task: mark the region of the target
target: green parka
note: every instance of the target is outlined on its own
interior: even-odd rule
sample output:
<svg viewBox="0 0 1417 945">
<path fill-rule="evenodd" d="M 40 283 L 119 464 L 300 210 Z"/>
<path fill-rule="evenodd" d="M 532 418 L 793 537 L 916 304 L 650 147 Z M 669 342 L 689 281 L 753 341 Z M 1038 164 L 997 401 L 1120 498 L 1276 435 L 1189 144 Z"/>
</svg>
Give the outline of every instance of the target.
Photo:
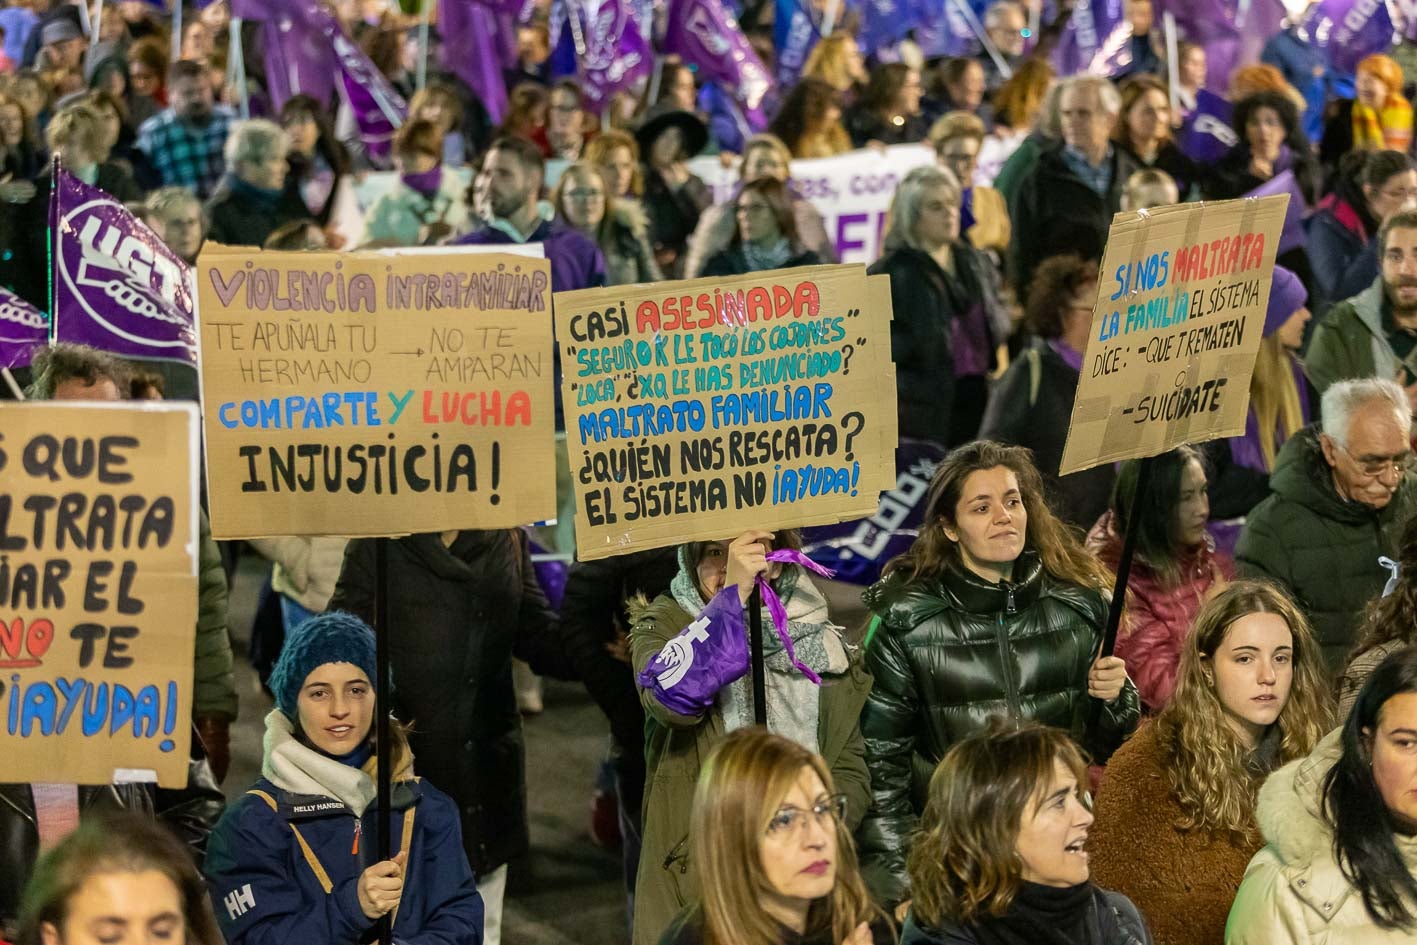
<svg viewBox="0 0 1417 945">
<path fill-rule="evenodd" d="M 1312 425 L 1289 439 L 1280 449 L 1270 481 L 1271 494 L 1249 514 L 1237 545 L 1236 560 L 1239 576 L 1271 579 L 1284 587 L 1309 617 L 1331 672 L 1341 672 L 1364 606 L 1379 594 L 1390 572 L 1378 563 L 1379 556 L 1394 556 L 1396 541 L 1417 500 L 1411 473 L 1405 476 L 1391 502 L 1381 510 L 1339 497 L 1320 446 L 1317 427 Z"/>
<path fill-rule="evenodd" d="M 858 834 L 864 871 L 874 893 L 892 904 L 908 897 L 905 864 L 911 836 L 925 804 L 929 778 L 954 742 L 980 729 L 995 715 L 1034 720 L 1070 731 L 1098 763 L 1105 762 L 1140 719 L 1140 698 L 1130 679 L 1116 701 L 1101 707 L 1087 693 L 1087 674 L 1101 646 L 1109 604 L 1103 592 L 1063 582 L 1047 574 L 1035 552 L 1026 550 L 1015 565 L 1016 582 L 993 584 L 951 567 L 941 579 L 908 581 L 897 571 L 866 591 L 865 601 L 881 622 L 867 646 L 866 664 L 875 682 L 862 719 L 874 804 Z"/>
<path fill-rule="evenodd" d="M 721 716 L 714 711 L 695 717 L 679 715 L 665 708 L 648 689 L 639 691 L 646 714 L 645 752 L 647 765 L 641 856 L 636 886 L 633 945 L 654 945 L 684 906 L 697 899 L 697 880 L 689 853 L 688 835 L 693 794 L 701 768 L 711 750 L 725 734 Z M 821 686 L 818 738 L 820 753 L 831 770 L 836 790 L 847 796 L 847 827 L 854 829 L 870 802 L 870 783 L 858 720 L 872 683 L 855 655 L 846 674 Z M 694 620 L 670 595 L 663 595 L 634 617 L 630 638 L 633 668 L 638 676 L 665 645 Z"/>
</svg>

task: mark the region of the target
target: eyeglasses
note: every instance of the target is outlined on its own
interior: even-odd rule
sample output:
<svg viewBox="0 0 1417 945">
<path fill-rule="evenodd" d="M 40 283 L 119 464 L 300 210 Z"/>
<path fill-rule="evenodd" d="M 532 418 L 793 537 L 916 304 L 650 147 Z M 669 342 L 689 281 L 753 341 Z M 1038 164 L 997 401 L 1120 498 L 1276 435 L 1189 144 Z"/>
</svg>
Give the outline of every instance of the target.
<svg viewBox="0 0 1417 945">
<path fill-rule="evenodd" d="M 1366 478 L 1379 478 L 1391 470 L 1400 479 L 1404 474 L 1413 454 L 1410 450 L 1391 456 L 1367 457 L 1359 457 L 1342 445 L 1334 444 L 1354 462 Z"/>
<path fill-rule="evenodd" d="M 800 836 L 811 816 L 818 826 L 826 829 L 831 827 L 833 820 L 844 823 L 847 809 L 847 799 L 845 794 L 837 794 L 820 801 L 809 810 L 802 810 L 790 805 L 781 807 L 769 823 L 767 829 L 767 834 L 772 837 L 782 839 Z"/>
<path fill-rule="evenodd" d="M 605 195 L 604 191 L 598 190 L 575 189 L 567 191 L 566 196 L 570 199 L 581 201 L 589 201 L 597 199 L 603 199 Z"/>
</svg>

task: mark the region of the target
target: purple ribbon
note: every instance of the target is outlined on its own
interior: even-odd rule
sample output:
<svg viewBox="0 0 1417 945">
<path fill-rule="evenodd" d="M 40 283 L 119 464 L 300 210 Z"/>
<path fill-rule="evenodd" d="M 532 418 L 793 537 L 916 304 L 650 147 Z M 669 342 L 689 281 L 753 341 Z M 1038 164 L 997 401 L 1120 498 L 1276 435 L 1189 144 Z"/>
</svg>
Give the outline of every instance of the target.
<svg viewBox="0 0 1417 945">
<path fill-rule="evenodd" d="M 785 606 L 762 573 L 754 580 L 772 619 L 773 627 L 792 665 L 816 685 L 822 685 L 821 678 L 810 668 L 798 660 L 788 630 L 788 619 Z M 765 555 L 766 561 L 796 564 L 810 571 L 829 578 L 835 576 L 833 571 L 816 563 L 801 552 L 793 549 L 778 549 Z"/>
</svg>

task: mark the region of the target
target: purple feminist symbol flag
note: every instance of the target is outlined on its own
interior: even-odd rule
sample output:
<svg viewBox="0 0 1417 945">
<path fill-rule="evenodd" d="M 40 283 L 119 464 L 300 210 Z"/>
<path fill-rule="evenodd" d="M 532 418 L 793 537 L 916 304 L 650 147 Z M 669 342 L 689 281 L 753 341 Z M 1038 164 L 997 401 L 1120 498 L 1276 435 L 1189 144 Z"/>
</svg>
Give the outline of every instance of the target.
<svg viewBox="0 0 1417 945">
<path fill-rule="evenodd" d="M 647 40 L 641 32 L 635 9 L 630 0 L 568 0 L 568 16 L 578 16 L 582 27 L 581 34 L 585 48 L 578 53 L 579 70 L 584 79 L 583 94 L 592 111 L 602 114 L 614 95 L 628 89 L 648 77 L 652 69 L 653 55 Z"/>
<path fill-rule="evenodd" d="M 1070 75 L 1081 72 L 1110 76 L 1130 63 L 1130 44 L 1132 30 L 1124 15 L 1122 0 L 1080 0 L 1074 6 L 1072 14 L 1063 31 L 1053 55 L 1053 64 L 1059 75 Z"/>
<path fill-rule="evenodd" d="M 18 296 L 0 287 L 0 368 L 14 368 L 30 364 L 33 349 L 37 346 L 45 346 L 48 342 L 48 322 L 43 313 Z"/>
<path fill-rule="evenodd" d="M 1237 144 L 1239 139 L 1231 125 L 1233 106 L 1227 100 L 1204 89 L 1199 89 L 1196 97 L 1197 107 L 1184 122 L 1179 142 L 1180 149 L 1192 160 L 1209 165 L 1219 160 Z"/>
<path fill-rule="evenodd" d="M 820 37 L 819 30 L 806 0 L 775 0 L 774 45 L 776 53 L 776 79 L 785 85 L 795 83 L 805 65 L 808 55 Z"/>
<path fill-rule="evenodd" d="M 87 185 L 63 169 L 56 166 L 50 212 L 53 237 L 53 320 L 55 341 L 84 344 L 125 357 L 178 360 L 195 366 L 197 345 L 194 323 L 193 271 L 146 226 L 107 193 Z"/>
<path fill-rule="evenodd" d="M 679 55 L 686 63 L 695 66 L 704 81 L 713 81 L 732 93 L 744 110 L 746 119 L 755 132 L 766 128 L 767 119 L 761 107 L 772 82 L 766 69 L 748 42 L 736 20 L 721 0 L 670 0 L 665 35 L 661 50 L 665 55 Z"/>
<path fill-rule="evenodd" d="M 1330 63 L 1337 70 L 1344 73 L 1353 73 L 1361 60 L 1371 54 L 1385 52 L 1393 43 L 1394 25 L 1384 0 L 1322 0 L 1310 12 L 1305 22 L 1307 32 L 1317 46 L 1327 51 Z"/>
</svg>

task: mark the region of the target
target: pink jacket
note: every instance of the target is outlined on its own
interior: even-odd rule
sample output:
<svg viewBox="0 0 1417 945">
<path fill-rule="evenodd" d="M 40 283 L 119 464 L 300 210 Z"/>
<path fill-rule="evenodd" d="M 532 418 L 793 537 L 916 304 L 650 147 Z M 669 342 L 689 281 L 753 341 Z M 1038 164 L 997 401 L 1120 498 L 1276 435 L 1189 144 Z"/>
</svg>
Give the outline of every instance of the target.
<svg viewBox="0 0 1417 945">
<path fill-rule="evenodd" d="M 1134 558 L 1129 578 L 1125 621 L 1116 645 L 1115 655 L 1123 659 L 1147 710 L 1157 712 L 1169 701 L 1175 689 L 1182 645 L 1210 588 L 1234 578 L 1234 560 L 1216 549 L 1208 537 L 1207 542 L 1182 558 L 1180 584 L 1164 587 L 1155 571 L 1139 556 Z M 1123 537 L 1114 528 L 1110 510 L 1101 517 L 1087 537 L 1087 547 L 1114 571 L 1120 559 Z"/>
</svg>

